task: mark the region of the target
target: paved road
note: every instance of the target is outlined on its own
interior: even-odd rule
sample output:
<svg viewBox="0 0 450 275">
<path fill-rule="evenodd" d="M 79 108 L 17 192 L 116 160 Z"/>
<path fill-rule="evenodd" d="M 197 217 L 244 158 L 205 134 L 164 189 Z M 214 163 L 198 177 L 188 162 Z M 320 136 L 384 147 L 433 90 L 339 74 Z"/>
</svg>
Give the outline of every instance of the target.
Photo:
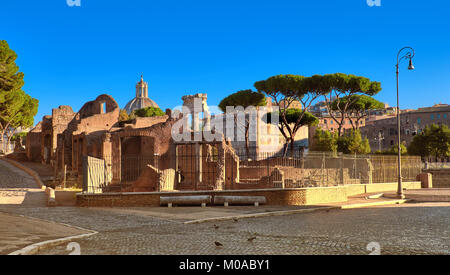
<svg viewBox="0 0 450 275">
<path fill-rule="evenodd" d="M 44 213 L 46 212 L 45 203 L 45 192 L 37 187 L 37 185 L 33 178 L 26 173 L 7 162 L 0 159 L 0 211 L 5 211 L 0 214 L 0 254 L 7 254 L 34 243 L 70 236 L 82 234 L 86 232 L 62 225 L 15 215 L 6 214 L 5 212 L 14 212 L 14 209 L 20 209 L 27 213 L 26 209 L 33 209 L 37 207 Z"/>
<path fill-rule="evenodd" d="M 82 254 L 368 254 L 367 245 L 372 242 L 378 242 L 381 247 L 381 254 L 450 254 L 450 203 L 441 203 L 432 205 L 414 204 L 347 210 L 338 210 L 241 220 L 237 222 L 231 221 L 214 222 L 220 227 L 215 230 L 213 223 L 189 224 L 149 217 L 104 211 L 93 209 L 68 207 L 47 209 L 33 208 L 16 208 L 14 212 L 71 224 L 98 231 L 101 233 L 79 241 Z M 42 251 L 43 254 L 67 254 L 66 247 L 63 245 L 52 249 Z M 224 246 L 220 248 L 215 247 L 214 241 L 220 241 Z M 248 237 L 257 236 L 253 242 L 249 242 Z"/>
<path fill-rule="evenodd" d="M 368 254 L 367 245 L 372 242 L 379 242 L 382 254 L 450 254 L 450 203 L 418 204 L 409 204 L 349 210 L 335 210 L 291 215 L 229 221 L 195 224 L 184 224 L 179 220 L 168 220 L 147 215 L 133 214 L 133 211 L 113 210 L 106 211 L 93 208 L 62 207 L 50 208 L 44 207 L 36 200 L 27 205 L 15 204 L 0 204 L 1 211 L 65 223 L 97 231 L 101 233 L 78 241 L 81 249 L 81 254 Z M 29 184 L 25 181 L 18 185 L 15 181 L 19 178 L 9 173 L 20 173 L 0 162 L 0 179 L 14 179 L 10 181 L 1 181 L 6 190 L 11 187 L 23 188 Z M 64 245 L 40 252 L 44 254 L 68 254 Z M 215 240 L 221 242 L 224 246 L 218 249 L 214 244 Z M 252 243 L 247 240 L 251 237 L 257 237 Z M 214 223 L 219 227 L 214 229 Z"/>
<path fill-rule="evenodd" d="M 58 224 L 40 220 L 2 213 L 0 213 L 0 254 L 7 254 L 20 249 L 31 244 L 71 236 L 84 234 L 89 232 L 84 231 Z"/>
<path fill-rule="evenodd" d="M 4 160 L 0 160 L 0 206 L 19 206 L 26 207 L 45 206 L 45 195 L 44 191 L 40 189 L 34 179 L 28 174 Z"/>
</svg>

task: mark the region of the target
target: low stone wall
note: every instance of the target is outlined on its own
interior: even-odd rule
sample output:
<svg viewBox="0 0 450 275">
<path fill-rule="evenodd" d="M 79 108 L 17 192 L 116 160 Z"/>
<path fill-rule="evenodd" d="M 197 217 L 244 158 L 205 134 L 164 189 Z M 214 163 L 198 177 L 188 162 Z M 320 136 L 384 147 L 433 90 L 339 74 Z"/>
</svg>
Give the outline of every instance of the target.
<svg viewBox="0 0 450 275">
<path fill-rule="evenodd" d="M 338 187 L 329 187 L 290 189 L 261 189 L 245 190 L 223 191 L 197 191 L 175 192 L 157 192 L 135 193 L 119 193 L 97 194 L 77 194 L 77 206 L 107 206 L 116 207 L 160 206 L 160 196 L 178 196 L 201 195 L 210 195 L 214 197 L 215 195 L 228 196 L 265 196 L 267 201 L 267 205 L 300 205 L 315 204 L 319 202 L 324 203 L 341 202 L 347 200 L 346 189 L 343 185 Z"/>
<path fill-rule="evenodd" d="M 153 192 L 131 193 L 80 194 L 77 194 L 77 206 L 92 207 L 98 206 L 109 207 L 127 207 L 156 206 L 160 206 L 160 196 L 178 196 L 201 195 L 211 195 L 213 198 L 215 195 L 244 196 L 265 196 L 267 200 L 267 205 L 311 205 L 328 203 L 343 202 L 347 201 L 347 197 L 359 194 L 378 192 L 396 191 L 397 183 L 386 183 L 384 184 L 368 184 L 348 185 L 332 187 L 298 188 L 272 189 L 227 190 L 225 191 L 194 191 L 172 192 Z M 418 182 L 405 182 L 403 186 L 408 189 L 420 189 L 422 183 Z"/>
<path fill-rule="evenodd" d="M 379 183 L 377 184 L 358 184 L 346 185 L 347 189 L 347 196 L 352 196 L 360 194 L 370 193 L 383 192 L 388 192 L 397 191 L 398 185 L 398 183 Z M 403 182 L 401 186 L 405 189 L 421 189 L 421 182 Z"/>
</svg>

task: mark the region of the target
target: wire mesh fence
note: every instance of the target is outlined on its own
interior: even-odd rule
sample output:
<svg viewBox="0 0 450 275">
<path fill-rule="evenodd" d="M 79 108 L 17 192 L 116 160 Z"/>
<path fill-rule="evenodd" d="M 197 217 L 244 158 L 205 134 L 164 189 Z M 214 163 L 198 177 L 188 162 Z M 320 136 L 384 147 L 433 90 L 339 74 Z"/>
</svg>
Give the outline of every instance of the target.
<svg viewBox="0 0 450 275">
<path fill-rule="evenodd" d="M 423 162 L 422 167 L 425 170 L 444 170 L 449 169 L 450 171 L 450 162 Z"/>
<path fill-rule="evenodd" d="M 3 154 L 7 154 L 13 152 L 15 147 L 15 142 L 7 142 L 7 140 L 2 140 L 4 141 L 0 142 L 0 153 Z"/>
<path fill-rule="evenodd" d="M 398 178 L 398 161 L 397 156 L 382 155 L 347 155 L 339 153 L 325 152 L 305 152 L 297 150 L 285 155 L 279 152 L 254 152 L 248 155 L 248 150 L 236 150 L 232 153 L 225 154 L 223 163 L 219 165 L 219 157 L 217 148 L 213 145 L 203 145 L 187 144 L 178 147 L 175 153 L 162 156 L 156 155 L 149 156 L 137 155 L 129 155 L 118 157 L 108 156 L 102 159 L 86 160 L 86 166 L 83 173 L 92 173 L 96 175 L 88 175 L 84 190 L 88 192 L 125 192 L 139 180 L 149 181 L 153 180 L 156 187 L 151 190 L 213 190 L 219 180 L 224 182 L 224 189 L 250 189 L 324 187 L 352 184 L 363 184 L 396 182 Z M 404 181 L 415 181 L 417 175 L 421 173 L 422 165 L 420 157 L 402 156 L 402 177 Z M 159 174 L 169 170 L 171 176 L 164 181 Z M 151 168 L 151 173 L 156 173 L 155 177 L 150 178 L 143 172 Z"/>
</svg>

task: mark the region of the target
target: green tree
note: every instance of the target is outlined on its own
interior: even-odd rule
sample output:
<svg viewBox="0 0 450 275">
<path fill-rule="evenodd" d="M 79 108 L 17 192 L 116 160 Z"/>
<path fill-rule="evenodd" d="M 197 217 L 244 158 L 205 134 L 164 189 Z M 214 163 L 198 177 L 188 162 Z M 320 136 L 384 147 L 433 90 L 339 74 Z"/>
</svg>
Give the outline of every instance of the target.
<svg viewBox="0 0 450 275">
<path fill-rule="evenodd" d="M 233 107 L 242 106 L 244 109 L 251 106 L 257 107 L 260 106 L 266 106 L 266 100 L 265 96 L 261 93 L 250 90 L 241 90 L 229 95 L 221 100 L 218 107 L 225 113 L 228 106 Z M 245 122 L 244 129 L 245 141 L 246 153 L 249 157 L 249 135 L 250 121 L 249 116 L 245 115 Z M 235 122 L 237 122 L 237 118 L 238 117 L 234 116 Z"/>
<path fill-rule="evenodd" d="M 322 89 L 318 89 L 309 82 L 304 76 L 296 75 L 277 75 L 261 81 L 256 82 L 254 85 L 257 90 L 272 98 L 273 102 L 279 107 L 280 115 L 280 121 L 285 132 L 283 134 L 286 138 L 286 143 L 284 153 L 286 156 L 288 144 L 291 144 L 291 152 L 293 155 L 294 149 L 295 135 L 302 125 L 302 120 L 307 110 L 316 99 L 330 91 Z M 291 109 L 291 104 L 295 101 L 300 102 L 302 106 L 301 113 L 297 116 L 295 121 L 288 121 L 288 110 Z"/>
<path fill-rule="evenodd" d="M 376 82 L 364 77 L 352 75 L 351 74 L 335 73 L 336 74 L 320 75 L 316 75 L 311 77 L 307 80 L 311 89 L 322 91 L 324 95 L 326 105 L 328 112 L 331 117 L 338 125 L 338 136 L 344 135 L 342 130 L 345 123 L 345 119 L 351 112 L 350 107 L 361 98 L 353 96 L 358 95 L 367 95 L 372 96 L 381 91 L 381 86 L 380 82 Z"/>
<path fill-rule="evenodd" d="M 134 115 L 138 117 L 151 117 L 160 116 L 164 116 L 165 114 L 160 108 L 154 107 L 145 107 L 147 108 L 138 109 L 133 112 Z"/>
<path fill-rule="evenodd" d="M 2 40 L 0 42 L 0 142 L 6 136 L 9 141 L 19 128 L 24 128 L 31 127 L 34 122 L 34 117 L 37 113 L 38 107 L 38 100 L 33 98 L 25 93 L 22 89 L 24 82 L 24 75 L 19 69 L 15 62 L 17 55 L 14 51 L 10 49 L 6 41 Z"/>
<path fill-rule="evenodd" d="M 377 154 L 388 155 L 398 155 L 398 147 L 396 144 L 394 147 L 393 145 L 390 149 L 383 151 L 378 151 L 374 152 Z M 409 152 L 408 153 L 408 149 L 403 142 L 400 146 L 401 150 L 401 154 L 403 155 L 407 155 Z"/>
<path fill-rule="evenodd" d="M 367 138 L 363 139 L 359 130 L 351 130 L 341 136 L 338 136 L 337 139 L 338 151 L 343 153 L 346 154 L 369 154 L 371 151 L 369 142 Z"/>
<path fill-rule="evenodd" d="M 352 95 L 338 99 L 334 100 L 331 105 L 331 110 L 335 112 L 341 110 L 345 110 L 345 114 L 349 119 L 351 123 L 354 130 L 358 130 L 360 125 L 360 121 L 368 115 L 370 110 L 380 109 L 384 108 L 384 104 L 370 96 L 364 95 Z M 356 119 L 355 122 L 352 118 Z M 347 103 L 349 105 L 346 107 Z"/>
<path fill-rule="evenodd" d="M 425 128 L 423 132 L 415 136 L 413 140 L 408 149 L 411 154 L 419 155 L 423 157 L 427 157 L 431 156 L 435 157 L 436 161 L 440 158 L 445 158 L 450 157 L 450 132 L 449 128 L 445 125 L 441 125 L 431 124 Z"/>
<path fill-rule="evenodd" d="M 352 130 L 341 136 L 338 135 L 337 132 L 331 132 L 326 130 L 318 129 L 315 133 L 313 140 L 313 144 L 310 150 L 317 151 L 322 151 L 341 152 L 345 154 L 369 154 L 371 151 L 369 141 L 367 138 L 362 138 L 361 134 L 359 130 Z"/>
<path fill-rule="evenodd" d="M 314 135 L 313 139 L 313 143 L 310 149 L 313 151 L 332 152 L 337 152 L 338 147 L 337 146 L 337 133 L 332 133 L 332 132 L 320 129 L 317 129 Z"/>
<path fill-rule="evenodd" d="M 414 137 L 412 141 L 408 147 L 408 151 L 410 155 L 413 155 L 420 156 L 424 159 L 426 157 L 430 155 L 430 150 L 429 152 L 427 141 L 427 137 L 422 133 L 415 136 Z"/>
<path fill-rule="evenodd" d="M 319 121 L 314 115 L 308 112 L 303 112 L 299 109 L 287 109 L 285 114 L 287 123 L 291 125 L 295 124 L 298 120 L 300 117 L 300 127 L 305 126 L 314 126 L 318 125 Z M 289 140 L 288 132 L 285 127 L 285 124 L 280 121 L 279 122 L 278 127 L 281 133 L 285 139 L 285 142 Z M 267 116 L 267 122 L 271 124 L 271 118 L 273 114 L 274 113 L 268 113 Z M 281 112 L 279 110 L 279 117 L 281 116 Z M 295 138 L 295 133 L 293 136 L 294 140 Z"/>
<path fill-rule="evenodd" d="M 125 109 L 121 109 L 119 113 L 119 122 L 126 121 L 130 120 L 130 118 L 128 114 Z"/>
</svg>

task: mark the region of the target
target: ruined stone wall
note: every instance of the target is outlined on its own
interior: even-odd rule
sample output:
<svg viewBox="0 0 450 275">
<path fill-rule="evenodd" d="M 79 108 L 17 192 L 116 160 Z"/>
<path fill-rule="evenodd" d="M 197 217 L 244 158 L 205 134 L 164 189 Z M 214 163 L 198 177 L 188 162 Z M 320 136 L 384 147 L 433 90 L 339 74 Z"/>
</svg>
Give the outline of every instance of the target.
<svg viewBox="0 0 450 275">
<path fill-rule="evenodd" d="M 143 128 L 150 127 L 156 124 L 165 122 L 167 121 L 169 117 L 166 115 L 162 116 L 152 117 L 136 117 L 132 125 L 133 128 Z"/>
<path fill-rule="evenodd" d="M 41 146 L 42 126 L 42 122 L 40 122 L 27 134 L 25 143 L 27 157 L 29 161 L 33 161 L 37 162 L 41 161 Z"/>
</svg>

